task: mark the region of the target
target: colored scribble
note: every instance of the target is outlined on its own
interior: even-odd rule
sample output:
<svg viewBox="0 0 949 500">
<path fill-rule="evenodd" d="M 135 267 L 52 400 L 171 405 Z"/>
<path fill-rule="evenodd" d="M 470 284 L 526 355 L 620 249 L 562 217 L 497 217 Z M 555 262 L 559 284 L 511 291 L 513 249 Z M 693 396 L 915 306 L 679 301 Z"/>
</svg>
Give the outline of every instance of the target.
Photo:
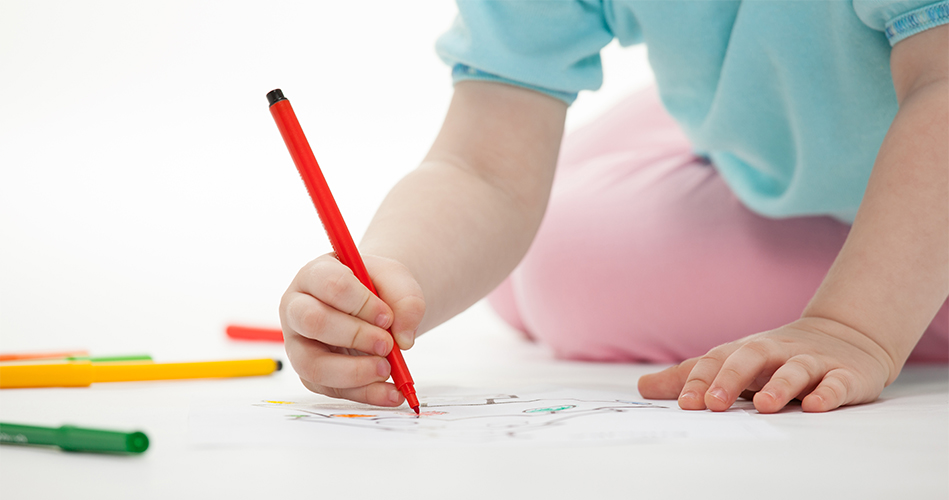
<svg viewBox="0 0 949 500">
<path fill-rule="evenodd" d="M 740 409 L 719 413 L 684 411 L 673 405 L 662 405 L 638 399 L 630 389 L 598 390 L 571 388 L 496 391 L 423 385 L 419 392 L 422 414 L 418 417 L 404 404 L 398 407 L 384 407 L 334 399 L 314 394 L 284 395 L 292 404 L 246 396 L 224 403 L 195 405 L 189 421 L 196 444 L 251 444 L 301 446 L 311 451 L 317 449 L 323 452 L 354 447 L 377 449 L 445 449 L 459 445 L 481 446 L 494 444 L 517 446 L 548 443 L 649 443 L 703 439 L 714 439 L 729 443 L 736 439 L 754 438 L 785 439 L 789 437 L 766 422 Z M 571 452 L 560 448 L 549 448 L 549 453 Z"/>
<path fill-rule="evenodd" d="M 550 429 L 559 428 L 583 429 L 587 433 L 592 432 L 585 426 L 631 411 L 640 412 L 663 407 L 643 402 L 609 399 L 559 397 L 553 398 L 522 398 L 513 394 L 494 394 L 479 396 L 456 396 L 427 398 L 421 405 L 423 410 L 419 416 L 402 408 L 385 408 L 344 402 L 324 403 L 298 403 L 290 407 L 274 404 L 259 404 L 255 406 L 290 409 L 296 413 L 288 418 L 301 422 L 348 427 L 354 430 L 363 429 L 428 438 L 446 438 L 471 442 L 484 442 L 502 439 L 531 440 Z M 623 432 L 640 432 L 635 429 Z"/>
<path fill-rule="evenodd" d="M 576 407 L 576 405 L 564 405 L 560 406 L 541 408 L 537 408 L 527 409 L 523 410 L 523 413 L 550 413 L 567 410 Z"/>
<path fill-rule="evenodd" d="M 297 403 L 285 401 L 265 400 L 263 402 L 272 404 L 289 405 L 295 404 Z"/>
</svg>

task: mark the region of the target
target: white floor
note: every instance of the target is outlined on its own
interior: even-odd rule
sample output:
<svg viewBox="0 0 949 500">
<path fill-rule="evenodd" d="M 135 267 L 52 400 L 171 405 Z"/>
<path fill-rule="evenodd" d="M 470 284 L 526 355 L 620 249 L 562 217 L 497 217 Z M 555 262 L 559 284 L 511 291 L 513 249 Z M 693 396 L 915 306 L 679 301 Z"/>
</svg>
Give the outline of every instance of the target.
<svg viewBox="0 0 949 500">
<path fill-rule="evenodd" d="M 909 367 L 876 403 L 818 415 L 801 413 L 797 406 L 775 415 L 751 414 L 784 432 L 788 439 L 727 441 L 631 442 L 591 445 L 495 447 L 462 445 L 443 447 L 409 446 L 396 451 L 390 446 L 371 447 L 259 445 L 197 446 L 190 441 L 188 420 L 192 407 L 207 400 L 251 395 L 301 397 L 307 393 L 290 370 L 271 377 L 207 381 L 100 384 L 87 389 L 6 390 L 2 394 L 0 420 L 56 425 L 66 422 L 120 429 L 143 429 L 153 444 L 142 457 L 101 456 L 7 446 L 0 449 L 0 478 L 4 498 L 226 498 L 258 498 L 271 495 L 324 498 L 525 498 L 548 497 L 601 498 L 736 498 L 947 498 L 949 491 L 949 372 L 946 367 Z M 541 385 L 634 391 L 637 377 L 659 367 L 633 365 L 574 363 L 554 360 L 544 348 L 520 340 L 481 304 L 423 338 L 407 356 L 421 392 L 447 386 L 474 388 Z M 237 344 L 221 338 L 215 350 L 219 357 L 282 356 L 279 346 Z"/>
</svg>

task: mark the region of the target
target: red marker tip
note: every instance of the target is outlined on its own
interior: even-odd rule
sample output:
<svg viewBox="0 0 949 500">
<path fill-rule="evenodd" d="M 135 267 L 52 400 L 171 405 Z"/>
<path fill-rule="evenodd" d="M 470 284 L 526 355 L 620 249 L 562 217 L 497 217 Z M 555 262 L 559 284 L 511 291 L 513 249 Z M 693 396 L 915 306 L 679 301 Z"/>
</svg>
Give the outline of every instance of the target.
<svg viewBox="0 0 949 500">
<path fill-rule="evenodd" d="M 404 384 L 400 389 L 403 393 L 405 397 L 407 404 L 417 413 L 415 414 L 420 414 L 420 403 L 416 395 L 414 388 L 411 384 Z"/>
</svg>

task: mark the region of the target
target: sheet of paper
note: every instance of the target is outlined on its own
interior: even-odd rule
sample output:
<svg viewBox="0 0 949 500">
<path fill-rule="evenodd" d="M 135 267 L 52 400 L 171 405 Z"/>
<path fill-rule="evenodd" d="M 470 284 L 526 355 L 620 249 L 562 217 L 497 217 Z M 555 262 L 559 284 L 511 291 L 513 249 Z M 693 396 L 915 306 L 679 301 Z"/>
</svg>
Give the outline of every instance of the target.
<svg viewBox="0 0 949 500">
<path fill-rule="evenodd" d="M 193 405 L 189 424 L 192 443 L 200 445 L 224 445 L 245 444 L 323 446 L 336 444 L 346 446 L 395 444 L 424 446 L 467 443 L 475 445 L 544 443 L 616 443 L 720 439 L 747 439 L 780 438 L 784 435 L 767 423 L 738 409 L 722 413 L 682 411 L 673 402 L 646 402 L 621 394 L 589 390 L 557 389 L 518 391 L 478 391 L 453 389 L 421 394 L 421 416 L 406 407 L 391 409 L 333 400 L 315 395 L 302 395 L 296 398 L 258 399 L 200 402 Z"/>
</svg>

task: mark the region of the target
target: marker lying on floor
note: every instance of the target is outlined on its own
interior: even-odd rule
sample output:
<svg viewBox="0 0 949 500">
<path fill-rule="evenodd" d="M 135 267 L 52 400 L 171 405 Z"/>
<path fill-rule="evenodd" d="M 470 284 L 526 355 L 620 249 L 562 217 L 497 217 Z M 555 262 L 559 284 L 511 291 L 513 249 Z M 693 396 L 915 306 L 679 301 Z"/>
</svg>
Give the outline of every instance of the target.
<svg viewBox="0 0 949 500">
<path fill-rule="evenodd" d="M 268 375 L 283 368 L 281 361 L 267 358 L 259 359 L 201 362 L 171 363 L 94 363 L 87 361 L 41 364 L 24 364 L 0 366 L 0 389 L 13 388 L 63 387 L 87 387 L 93 383 L 108 382 L 216 378 Z"/>
<path fill-rule="evenodd" d="M 64 359 L 71 356 L 88 356 L 88 351 L 77 349 L 75 350 L 64 351 L 44 352 L 14 353 L 0 353 L 0 362 L 7 361 L 13 361 L 39 359 Z"/>
<path fill-rule="evenodd" d="M 151 356 L 146 354 L 136 354 L 134 355 L 99 356 L 70 356 L 62 359 L 69 361 L 89 361 L 93 363 L 105 363 L 128 362 L 152 362 L 153 360 Z"/>
<path fill-rule="evenodd" d="M 281 329 L 252 327 L 237 325 L 228 325 L 226 328 L 226 334 L 229 338 L 237 340 L 262 341 L 283 342 L 283 335 Z"/>
<path fill-rule="evenodd" d="M 145 354 L 122 355 L 110 356 L 91 356 L 85 351 L 78 350 L 75 351 L 41 352 L 25 353 L 12 353 L 0 354 L 0 362 L 19 361 L 50 361 L 59 360 L 76 361 L 87 360 L 95 363 L 116 362 L 128 362 L 132 361 L 139 362 L 144 361 L 148 362 L 152 361 L 152 356 Z"/>
<path fill-rule="evenodd" d="M 24 445 L 57 446 L 66 451 L 112 453 L 123 453 L 136 454 L 144 452 L 149 447 L 149 440 L 145 434 L 137 431 L 128 433 L 96 429 L 83 428 L 67 425 L 55 428 L 4 423 L 0 423 L 0 444 L 8 445 Z"/>
</svg>

